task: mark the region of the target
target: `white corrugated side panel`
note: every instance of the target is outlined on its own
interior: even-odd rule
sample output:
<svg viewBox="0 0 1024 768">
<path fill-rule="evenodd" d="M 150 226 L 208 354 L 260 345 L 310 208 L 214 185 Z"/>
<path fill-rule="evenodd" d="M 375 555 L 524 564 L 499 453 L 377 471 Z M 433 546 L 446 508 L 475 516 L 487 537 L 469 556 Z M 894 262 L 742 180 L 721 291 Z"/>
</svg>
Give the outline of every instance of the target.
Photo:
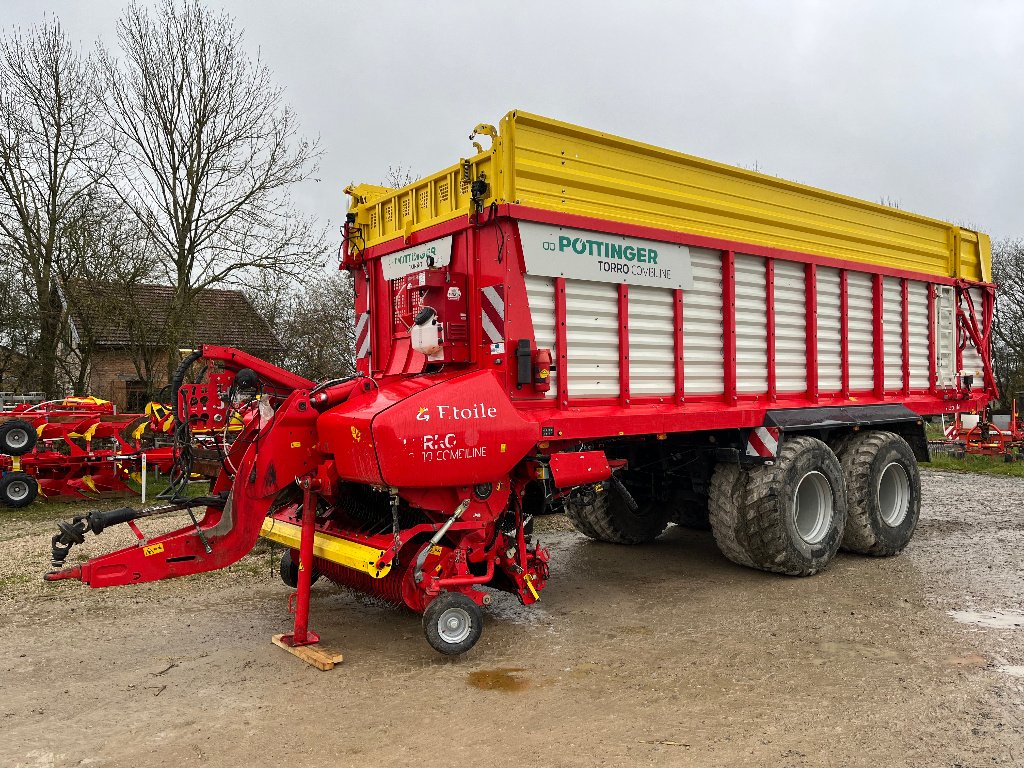
<svg viewBox="0 0 1024 768">
<path fill-rule="evenodd" d="M 885 276 L 883 280 L 883 326 L 885 371 L 884 376 L 884 385 L 887 390 L 903 388 L 902 324 L 903 320 L 901 282 L 899 278 Z"/>
<path fill-rule="evenodd" d="M 683 314 L 684 318 L 684 386 L 686 395 L 709 394 L 719 394 L 724 393 L 722 318 L 721 252 L 699 248 L 690 248 L 693 279 L 693 288 L 684 292 Z"/>
<path fill-rule="evenodd" d="M 921 281 L 910 280 L 908 284 L 908 307 L 909 329 L 910 387 L 914 389 L 926 389 L 930 386 L 929 375 L 929 342 L 931 331 L 930 319 L 928 313 L 928 297 L 929 285 Z"/>
<path fill-rule="evenodd" d="M 617 284 L 566 279 L 566 292 L 567 389 L 570 397 L 593 396 L 619 396 L 619 341 Z"/>
<path fill-rule="evenodd" d="M 976 349 L 970 336 L 965 334 L 967 339 L 963 352 L 962 359 L 964 372 L 975 375 L 975 385 L 981 386 L 980 376 L 982 372 L 982 360 Z M 970 288 L 969 291 L 972 299 L 979 329 L 983 328 L 983 305 L 982 301 L 983 294 L 981 290 L 976 288 Z M 963 301 L 962 306 L 966 312 L 969 308 L 967 302 Z"/>
<path fill-rule="evenodd" d="M 737 387 L 739 393 L 754 394 L 767 393 L 767 341 L 765 260 L 761 257 L 742 254 L 736 254 L 735 259 Z"/>
<path fill-rule="evenodd" d="M 804 264 L 776 259 L 775 264 L 775 283 L 776 379 L 777 391 L 781 393 L 806 391 L 806 297 L 805 268 Z"/>
<path fill-rule="evenodd" d="M 537 347 L 550 349 L 557 364 L 555 321 L 554 278 L 525 275 L 525 282 L 529 307 L 533 323 L 536 343 Z M 550 390 L 546 393 L 546 397 L 553 398 L 557 396 L 558 386 L 557 381 L 558 371 L 552 370 L 550 376 Z M 510 346 L 507 350 L 511 355 L 515 351 Z"/>
<path fill-rule="evenodd" d="M 936 315 L 935 322 L 937 345 L 936 351 L 937 357 L 937 382 L 940 387 L 950 386 L 954 384 L 956 373 L 955 342 L 955 296 L 953 286 L 937 286 L 937 291 L 935 311 Z"/>
<path fill-rule="evenodd" d="M 850 389 L 855 392 L 870 390 L 874 388 L 873 343 L 873 321 L 872 280 L 871 275 L 863 272 L 850 271 L 847 275 L 848 311 L 848 345 Z"/>
<path fill-rule="evenodd" d="M 842 355 L 840 289 L 839 269 L 820 267 L 816 271 L 817 329 L 818 387 L 820 393 L 839 393 L 842 388 Z"/>
<path fill-rule="evenodd" d="M 630 395 L 672 395 L 675 388 L 675 369 L 674 320 L 673 309 L 674 293 L 672 289 L 641 286 L 630 286 L 628 295 L 629 358 Z"/>
</svg>

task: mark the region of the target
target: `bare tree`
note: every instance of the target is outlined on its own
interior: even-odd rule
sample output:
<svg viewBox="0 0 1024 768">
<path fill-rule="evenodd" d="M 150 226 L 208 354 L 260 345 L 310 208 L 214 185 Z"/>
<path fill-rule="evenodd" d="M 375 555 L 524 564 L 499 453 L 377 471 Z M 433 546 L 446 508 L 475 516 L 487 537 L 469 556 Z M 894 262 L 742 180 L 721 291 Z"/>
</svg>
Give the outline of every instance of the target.
<svg viewBox="0 0 1024 768">
<path fill-rule="evenodd" d="M 409 185 L 421 178 L 414 174 L 411 167 L 405 167 L 401 165 L 389 166 L 387 172 L 381 186 L 399 189 Z"/>
<path fill-rule="evenodd" d="M 32 285 L 24 270 L 24 265 L 13 258 L 0 257 L 0 284 L 5 288 L 0 293 L 0 389 L 22 391 L 34 390 L 34 384 L 30 377 L 30 351 L 36 337 L 35 313 L 26 313 L 24 297 L 32 295 Z"/>
<path fill-rule="evenodd" d="M 94 61 L 73 49 L 58 21 L 52 19 L 24 32 L 17 31 L 0 40 L 0 189 L 0 253 L 16 265 L 28 294 L 12 297 L 20 303 L 20 312 L 31 319 L 32 337 L 26 340 L 29 368 L 25 378 L 52 396 L 57 394 L 57 350 L 63 310 L 55 288 L 61 259 L 61 232 L 77 203 L 92 190 L 104 171 L 105 145 L 101 140 L 100 105 Z"/>
<path fill-rule="evenodd" d="M 1014 393 L 1024 389 L 1024 322 L 1024 241 L 1008 239 L 994 242 L 992 250 L 993 262 L 993 278 L 998 287 L 996 308 L 993 326 L 994 345 L 993 354 L 993 364 L 1004 404 L 1008 404 Z"/>
<path fill-rule="evenodd" d="M 354 374 L 354 299 L 351 277 L 346 273 L 338 271 L 298 285 L 269 285 L 249 293 L 249 298 L 255 307 L 266 319 L 282 343 L 284 351 L 283 358 L 275 362 L 310 379 L 320 381 L 330 378 L 346 377 Z"/>
<path fill-rule="evenodd" d="M 125 211 L 113 197 L 100 188 L 95 188 L 74 206 L 61 235 L 61 250 L 64 255 L 57 272 L 66 313 L 74 317 L 73 327 L 68 327 L 57 363 L 61 374 L 75 393 L 83 394 L 88 384 L 88 373 L 100 340 L 116 332 L 128 340 L 139 379 L 151 383 L 155 380 L 157 357 L 148 338 L 138 345 L 131 343 L 151 327 L 146 314 L 152 309 L 138 305 L 135 288 L 146 281 L 154 267 L 154 260 L 146 233 L 131 214 Z M 161 359 L 159 367 L 161 378 L 164 365 Z M 137 345 L 144 354 L 135 354 Z"/>
<path fill-rule="evenodd" d="M 229 15 L 209 10 L 195 0 L 163 0 L 155 10 L 132 4 L 117 24 L 122 61 L 102 50 L 100 60 L 108 95 L 108 112 L 122 162 L 116 192 L 146 230 L 162 266 L 164 280 L 176 289 L 168 325 L 168 368 L 175 366 L 178 343 L 190 313 L 202 310 L 194 305 L 199 292 L 226 282 L 244 283 L 263 270 L 283 277 L 301 275 L 325 258 L 324 232 L 293 209 L 288 190 L 314 172 L 317 146 L 299 136 L 297 121 L 264 64 L 246 54 L 242 33 Z"/>
</svg>

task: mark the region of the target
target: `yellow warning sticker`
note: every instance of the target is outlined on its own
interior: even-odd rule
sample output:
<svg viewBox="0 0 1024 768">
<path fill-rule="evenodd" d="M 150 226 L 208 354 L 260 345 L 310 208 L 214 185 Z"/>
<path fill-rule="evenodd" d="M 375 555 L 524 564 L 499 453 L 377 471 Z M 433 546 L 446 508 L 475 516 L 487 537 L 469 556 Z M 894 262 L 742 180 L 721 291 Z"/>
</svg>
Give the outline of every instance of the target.
<svg viewBox="0 0 1024 768">
<path fill-rule="evenodd" d="M 300 448 L 301 446 L 301 442 L 297 441 L 293 441 L 295 442 L 291 442 L 290 447 L 293 448 Z"/>
<path fill-rule="evenodd" d="M 436 556 L 440 556 L 443 551 L 442 547 L 436 545 L 431 548 L 430 554 Z"/>
<path fill-rule="evenodd" d="M 143 547 L 144 556 L 148 557 L 154 555 L 164 552 L 164 546 L 161 542 Z"/>
</svg>

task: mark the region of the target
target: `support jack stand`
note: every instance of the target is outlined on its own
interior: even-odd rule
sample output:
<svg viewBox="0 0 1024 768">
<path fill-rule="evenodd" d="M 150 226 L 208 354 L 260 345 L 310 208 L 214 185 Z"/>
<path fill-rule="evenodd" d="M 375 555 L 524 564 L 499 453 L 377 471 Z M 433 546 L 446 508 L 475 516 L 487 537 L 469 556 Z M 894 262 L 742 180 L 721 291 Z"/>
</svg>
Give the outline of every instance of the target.
<svg viewBox="0 0 1024 768">
<path fill-rule="evenodd" d="M 320 636 L 308 628 L 316 512 L 316 493 L 319 483 L 314 478 L 307 477 L 297 480 L 303 491 L 302 524 L 301 528 L 297 592 L 289 597 L 289 611 L 294 610 L 295 618 L 293 633 L 273 635 L 272 642 L 307 663 L 326 672 L 343 661 L 343 656 L 318 646 Z"/>
</svg>

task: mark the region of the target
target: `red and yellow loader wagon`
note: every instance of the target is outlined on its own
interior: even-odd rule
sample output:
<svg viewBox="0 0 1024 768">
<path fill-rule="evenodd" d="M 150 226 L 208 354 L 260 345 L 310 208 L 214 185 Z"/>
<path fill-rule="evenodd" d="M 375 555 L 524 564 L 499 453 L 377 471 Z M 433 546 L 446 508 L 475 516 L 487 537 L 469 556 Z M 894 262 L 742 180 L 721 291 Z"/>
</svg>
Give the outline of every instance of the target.
<svg viewBox="0 0 1024 768">
<path fill-rule="evenodd" d="M 530 536 L 535 500 L 562 505 L 575 527 L 591 538 L 625 544 L 652 542 L 672 522 L 710 526 L 724 555 L 745 566 L 806 576 L 826 567 L 839 548 L 869 555 L 896 555 L 913 535 L 920 507 L 919 461 L 928 457 L 921 414 L 976 412 L 995 394 L 989 344 L 994 293 L 987 236 L 958 226 L 521 112 L 510 112 L 498 125 L 474 129 L 491 147 L 402 189 L 352 186 L 342 266 L 355 278 L 357 377 L 314 384 L 234 350 L 206 346 L 193 356 L 220 367 L 224 380 L 179 399 L 179 417 L 192 424 L 210 401 L 220 417 L 248 413 L 247 427 L 229 444 L 208 498 L 171 504 L 206 508 L 197 524 L 81 564 L 66 566 L 67 551 L 88 531 L 166 510 L 98 512 L 65 526 L 55 538 L 53 579 L 78 579 L 96 587 L 147 581 L 222 568 L 249 552 L 260 534 L 287 546 L 281 576 L 297 590 L 296 626 L 278 642 L 296 648 L 316 641 L 307 624 L 310 584 L 318 575 L 423 612 L 426 640 L 442 653 L 461 653 L 477 642 L 492 588 L 512 592 L 525 604 L 535 603 L 549 578 L 548 555 Z"/>
</svg>

